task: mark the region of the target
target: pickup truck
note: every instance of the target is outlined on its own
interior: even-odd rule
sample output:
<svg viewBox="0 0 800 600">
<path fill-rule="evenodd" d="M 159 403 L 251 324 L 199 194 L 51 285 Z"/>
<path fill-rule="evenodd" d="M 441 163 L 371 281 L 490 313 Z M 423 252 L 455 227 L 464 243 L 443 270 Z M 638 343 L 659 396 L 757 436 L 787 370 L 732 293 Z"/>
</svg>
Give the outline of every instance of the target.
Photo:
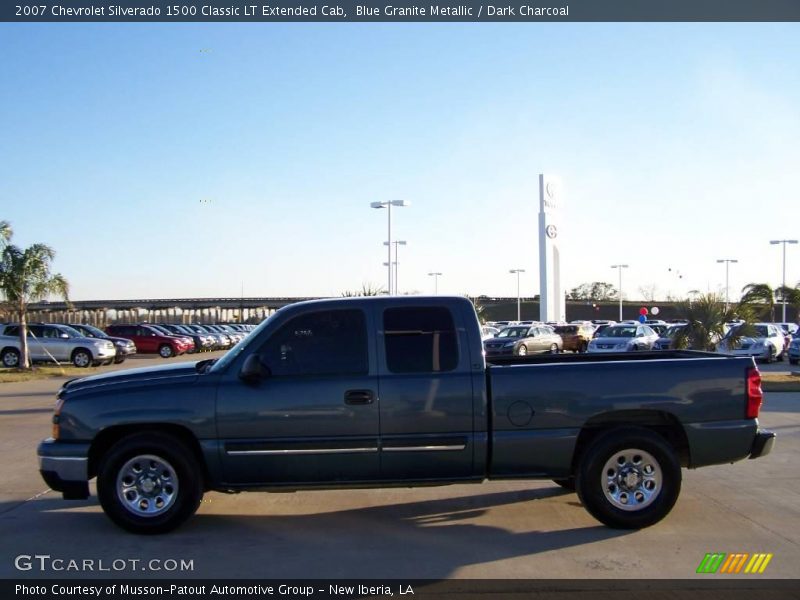
<svg viewBox="0 0 800 600">
<path fill-rule="evenodd" d="M 680 492 L 682 467 L 693 468 L 764 456 L 773 449 L 775 434 L 759 429 L 757 418 L 762 400 L 759 373 L 752 358 L 684 351 L 501 357 L 487 361 L 482 350 L 480 324 L 469 300 L 458 297 L 381 297 L 305 301 L 280 309 L 220 359 L 120 371 L 68 381 L 58 393 L 51 436 L 38 447 L 40 471 L 47 485 L 67 499 L 86 499 L 94 476 L 101 506 L 114 523 L 134 533 L 161 533 L 175 528 L 196 512 L 205 491 L 330 489 L 445 484 L 545 477 L 576 491 L 584 507 L 601 522 L 614 528 L 643 528 L 668 515 Z"/>
</svg>

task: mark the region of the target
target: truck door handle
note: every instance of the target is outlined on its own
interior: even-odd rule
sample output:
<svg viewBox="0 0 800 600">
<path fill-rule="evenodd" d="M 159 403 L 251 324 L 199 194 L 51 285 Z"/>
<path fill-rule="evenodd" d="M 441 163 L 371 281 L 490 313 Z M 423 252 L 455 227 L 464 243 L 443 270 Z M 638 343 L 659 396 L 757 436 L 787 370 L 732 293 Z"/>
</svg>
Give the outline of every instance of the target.
<svg viewBox="0 0 800 600">
<path fill-rule="evenodd" d="M 374 394 L 372 390 L 349 390 L 345 392 L 345 403 L 351 405 L 358 405 L 371 404 L 374 399 Z"/>
</svg>

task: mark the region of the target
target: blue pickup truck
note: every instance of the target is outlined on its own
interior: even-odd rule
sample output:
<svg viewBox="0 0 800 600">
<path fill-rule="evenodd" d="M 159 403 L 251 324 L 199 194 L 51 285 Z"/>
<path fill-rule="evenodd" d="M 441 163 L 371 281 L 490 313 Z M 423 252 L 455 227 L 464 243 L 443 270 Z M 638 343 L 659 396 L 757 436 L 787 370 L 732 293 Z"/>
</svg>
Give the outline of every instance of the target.
<svg viewBox="0 0 800 600">
<path fill-rule="evenodd" d="M 576 491 L 583 505 L 596 519 L 614 528 L 643 528 L 667 516 L 679 496 L 682 467 L 693 468 L 767 455 L 773 447 L 775 434 L 759 429 L 757 417 L 762 400 L 759 373 L 752 359 L 693 352 L 591 354 L 497 358 L 486 364 L 478 319 L 469 300 L 458 297 L 376 297 L 322 300 L 291 304 L 275 313 L 221 359 L 114 372 L 69 381 L 60 389 L 53 419 L 53 435 L 38 446 L 40 471 L 47 484 L 68 499 L 89 497 L 88 481 L 96 476 L 98 497 L 106 514 L 119 526 L 137 533 L 161 533 L 173 529 L 195 513 L 205 491 L 328 489 L 466 483 L 497 479 L 545 478 Z"/>
</svg>

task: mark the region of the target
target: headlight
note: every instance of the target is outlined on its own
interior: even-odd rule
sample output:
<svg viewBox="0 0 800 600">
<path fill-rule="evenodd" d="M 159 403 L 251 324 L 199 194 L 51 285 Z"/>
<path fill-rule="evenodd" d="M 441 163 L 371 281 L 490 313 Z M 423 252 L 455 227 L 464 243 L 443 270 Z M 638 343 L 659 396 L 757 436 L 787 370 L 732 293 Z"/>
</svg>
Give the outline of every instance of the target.
<svg viewBox="0 0 800 600">
<path fill-rule="evenodd" d="M 515 345 L 515 342 L 511 341 L 513 342 L 506 342 L 503 347 L 511 347 Z"/>
</svg>

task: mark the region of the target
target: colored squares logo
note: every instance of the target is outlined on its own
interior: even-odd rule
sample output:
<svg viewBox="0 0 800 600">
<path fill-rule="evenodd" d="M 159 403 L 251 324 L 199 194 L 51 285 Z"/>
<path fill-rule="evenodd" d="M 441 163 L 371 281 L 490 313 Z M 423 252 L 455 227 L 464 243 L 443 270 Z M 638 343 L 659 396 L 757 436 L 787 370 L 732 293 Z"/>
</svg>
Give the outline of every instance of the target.
<svg viewBox="0 0 800 600">
<path fill-rule="evenodd" d="M 773 557 L 773 553 L 733 553 L 729 554 L 723 553 L 707 553 L 695 572 L 702 574 L 762 574 Z"/>
</svg>

